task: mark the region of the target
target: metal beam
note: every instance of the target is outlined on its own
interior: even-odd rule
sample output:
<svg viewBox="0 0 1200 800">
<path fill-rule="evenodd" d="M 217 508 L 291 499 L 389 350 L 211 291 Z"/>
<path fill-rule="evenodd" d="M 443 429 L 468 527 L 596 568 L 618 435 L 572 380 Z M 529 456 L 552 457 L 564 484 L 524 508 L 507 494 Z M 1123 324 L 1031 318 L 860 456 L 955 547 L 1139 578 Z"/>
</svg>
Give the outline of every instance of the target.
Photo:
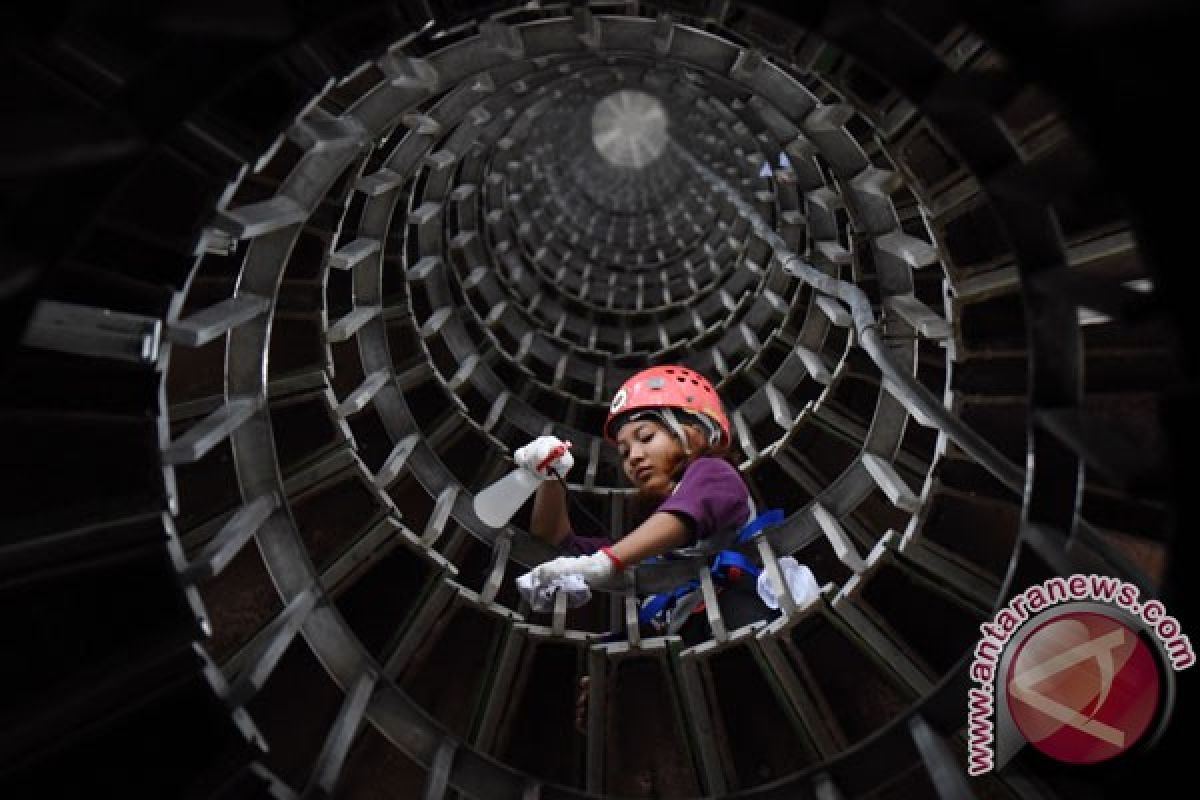
<svg viewBox="0 0 1200 800">
<path fill-rule="evenodd" d="M 302 800 L 324 800 L 333 796 L 350 748 L 362 722 L 366 709 L 375 689 L 378 677 L 375 673 L 368 671 L 363 673 L 347 693 L 316 760 L 309 782 L 302 796 Z"/>
</svg>

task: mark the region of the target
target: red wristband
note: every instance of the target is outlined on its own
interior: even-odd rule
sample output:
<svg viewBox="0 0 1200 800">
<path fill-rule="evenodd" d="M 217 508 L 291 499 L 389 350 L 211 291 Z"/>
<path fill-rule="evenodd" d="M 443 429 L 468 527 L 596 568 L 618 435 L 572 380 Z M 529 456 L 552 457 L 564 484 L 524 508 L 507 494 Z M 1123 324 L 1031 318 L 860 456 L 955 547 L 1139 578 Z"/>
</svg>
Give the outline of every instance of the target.
<svg viewBox="0 0 1200 800">
<path fill-rule="evenodd" d="M 618 572 L 625 570 L 625 566 L 621 560 L 617 557 L 610 547 L 603 547 L 599 550 L 611 559 Z"/>
</svg>

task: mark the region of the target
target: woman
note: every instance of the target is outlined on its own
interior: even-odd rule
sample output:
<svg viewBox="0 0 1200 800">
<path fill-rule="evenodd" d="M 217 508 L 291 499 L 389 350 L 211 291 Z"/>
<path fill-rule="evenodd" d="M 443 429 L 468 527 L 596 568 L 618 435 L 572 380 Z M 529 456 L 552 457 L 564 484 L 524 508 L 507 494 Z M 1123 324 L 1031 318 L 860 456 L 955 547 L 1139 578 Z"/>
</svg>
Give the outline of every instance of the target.
<svg viewBox="0 0 1200 800">
<path fill-rule="evenodd" d="M 703 541 L 718 548 L 729 546 L 740 529 L 755 516 L 748 490 L 737 469 L 723 458 L 731 443 L 729 422 L 714 388 L 702 375 L 682 366 L 665 366 L 646 369 L 627 380 L 614 396 L 603 432 L 605 439 L 618 447 L 625 475 L 654 510 L 646 520 L 618 539 L 579 536 L 571 529 L 563 482 L 546 479 L 567 474 L 574 462 L 562 441 L 546 435 L 515 451 L 516 462 L 544 480 L 536 492 L 530 533 L 571 554 L 543 563 L 530 573 L 533 586 L 542 586 L 571 575 L 579 575 L 588 585 L 600 585 L 628 566 Z M 776 615 L 758 597 L 752 576 L 739 577 L 735 577 L 718 587 L 720 610 L 730 629 Z M 679 596 L 672 616 L 653 621 L 659 631 L 677 632 L 689 645 L 711 637 L 699 590 Z"/>
</svg>

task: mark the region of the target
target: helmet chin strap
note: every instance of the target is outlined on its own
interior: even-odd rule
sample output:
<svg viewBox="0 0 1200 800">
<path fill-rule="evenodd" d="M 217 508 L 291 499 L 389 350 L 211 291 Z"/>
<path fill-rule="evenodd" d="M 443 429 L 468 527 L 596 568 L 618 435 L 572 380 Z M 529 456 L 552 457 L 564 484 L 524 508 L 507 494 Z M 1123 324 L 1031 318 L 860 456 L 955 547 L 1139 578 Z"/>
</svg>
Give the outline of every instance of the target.
<svg viewBox="0 0 1200 800">
<path fill-rule="evenodd" d="M 691 451 L 690 444 L 687 435 L 674 410 L 670 408 L 662 408 L 661 413 L 662 417 L 667 426 L 680 440 L 684 450 L 685 456 L 691 456 Z"/>
</svg>

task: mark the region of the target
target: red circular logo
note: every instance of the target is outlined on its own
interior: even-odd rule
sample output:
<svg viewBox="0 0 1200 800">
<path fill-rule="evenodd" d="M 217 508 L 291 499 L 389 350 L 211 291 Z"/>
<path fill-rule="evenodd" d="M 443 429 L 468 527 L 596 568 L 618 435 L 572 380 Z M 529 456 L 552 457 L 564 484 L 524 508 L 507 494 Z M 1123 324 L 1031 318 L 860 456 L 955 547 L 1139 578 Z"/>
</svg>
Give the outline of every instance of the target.
<svg viewBox="0 0 1200 800">
<path fill-rule="evenodd" d="M 1010 717 L 1026 740 L 1046 755 L 1067 763 L 1090 764 L 1114 758 L 1137 744 L 1153 720 L 1160 701 L 1160 680 L 1154 655 L 1134 630 L 1113 617 L 1093 612 L 1068 612 L 1040 625 L 1020 644 L 1009 666 L 1006 684 Z"/>
</svg>

